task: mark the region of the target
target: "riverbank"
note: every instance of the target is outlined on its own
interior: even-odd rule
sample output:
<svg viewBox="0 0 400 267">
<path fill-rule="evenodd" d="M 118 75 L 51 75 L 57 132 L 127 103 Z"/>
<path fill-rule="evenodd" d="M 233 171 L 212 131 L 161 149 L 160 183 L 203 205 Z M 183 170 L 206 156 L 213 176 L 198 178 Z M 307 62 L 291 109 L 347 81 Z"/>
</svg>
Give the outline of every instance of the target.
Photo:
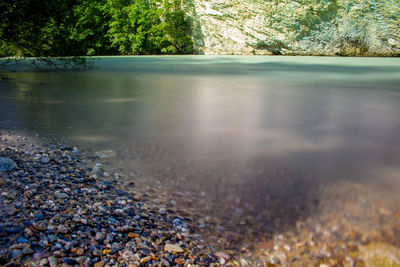
<svg viewBox="0 0 400 267">
<path fill-rule="evenodd" d="M 0 223 L 1 236 L 0 263 L 5 266 L 37 265 L 46 266 L 70 265 L 91 266 L 108 266 L 118 264 L 122 266 L 138 266 L 152 264 L 192 266 L 195 264 L 209 266 L 218 260 L 210 248 L 203 245 L 200 237 L 194 234 L 185 222 L 185 218 L 170 215 L 168 211 L 160 209 L 150 203 L 141 200 L 140 196 L 131 194 L 107 182 L 94 178 L 81 152 L 75 148 L 68 147 L 65 143 L 51 144 L 47 146 L 41 146 L 37 140 L 19 135 L 8 131 L 0 131 L 0 155 L 3 159 L 4 171 L 0 172 L 1 183 L 0 210 L 2 214 Z"/>
<path fill-rule="evenodd" d="M 0 229 L 0 264 L 7 266 L 98 266 L 206 266 L 398 266 L 400 257 L 397 235 L 400 216 L 396 200 L 382 199 L 381 191 L 372 192 L 366 187 L 351 183 L 340 183 L 324 189 L 324 196 L 314 214 L 303 220 L 284 218 L 296 215 L 293 210 L 286 210 L 280 215 L 271 213 L 273 204 L 268 204 L 271 208 L 257 211 L 261 215 L 270 216 L 272 233 L 260 233 L 260 240 L 245 243 L 245 236 L 251 236 L 250 222 L 247 218 L 248 210 L 242 216 L 243 224 L 232 218 L 232 225 L 225 230 L 208 222 L 201 228 L 196 227 L 202 220 L 198 218 L 204 211 L 195 205 L 191 208 L 179 207 L 189 196 L 175 197 L 175 205 L 166 208 L 160 198 L 160 189 L 147 187 L 143 184 L 106 178 L 106 165 L 90 168 L 93 162 L 116 156 L 114 151 L 98 151 L 94 158 L 63 141 L 49 142 L 49 138 L 29 137 L 23 134 L 1 130 L 0 135 L 0 155 L 1 159 L 0 186 L 0 210 L 1 214 Z M 233 227 L 239 232 L 248 228 L 248 234 L 242 234 L 242 241 L 225 239 L 232 233 Z M 279 224 L 287 220 L 295 224 L 285 230 Z M 179 209 L 187 210 L 185 216 L 179 216 Z M 217 215 L 209 211 L 208 215 L 214 219 Z M 172 192 L 166 185 L 161 191 Z M 192 203 L 197 201 L 193 195 Z"/>
</svg>

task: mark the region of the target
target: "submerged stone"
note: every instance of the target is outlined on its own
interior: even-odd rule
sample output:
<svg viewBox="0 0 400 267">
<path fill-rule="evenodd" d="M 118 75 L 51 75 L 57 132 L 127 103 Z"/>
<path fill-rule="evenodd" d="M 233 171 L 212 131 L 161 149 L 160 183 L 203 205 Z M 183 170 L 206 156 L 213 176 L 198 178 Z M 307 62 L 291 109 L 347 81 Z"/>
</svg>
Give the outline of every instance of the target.
<svg viewBox="0 0 400 267">
<path fill-rule="evenodd" d="M 116 156 L 116 152 L 112 150 L 102 150 L 95 152 L 95 156 L 101 159 L 105 159 L 114 157 Z"/>
<path fill-rule="evenodd" d="M 10 171 L 14 170 L 17 166 L 15 162 L 11 159 L 6 157 L 0 157 L 0 172 L 9 171 Z"/>
</svg>

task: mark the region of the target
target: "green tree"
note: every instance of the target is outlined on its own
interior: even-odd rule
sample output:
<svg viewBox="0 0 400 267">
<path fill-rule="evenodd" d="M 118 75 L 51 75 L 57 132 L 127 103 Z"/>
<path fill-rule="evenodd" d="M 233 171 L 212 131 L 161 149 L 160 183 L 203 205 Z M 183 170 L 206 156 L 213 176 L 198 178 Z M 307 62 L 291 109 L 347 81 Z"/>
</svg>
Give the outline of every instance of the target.
<svg viewBox="0 0 400 267">
<path fill-rule="evenodd" d="M 70 27 L 70 34 L 69 38 L 73 40 L 75 53 L 82 55 L 94 55 L 115 54 L 119 51 L 112 49 L 110 41 L 106 36 L 108 30 L 108 26 L 107 22 L 110 18 L 106 9 L 107 0 L 90 1 L 92 0 L 81 0 L 78 4 L 74 6 L 73 13 L 73 23 Z"/>
<path fill-rule="evenodd" d="M 15 55 L 24 56 L 62 56 L 71 55 L 70 44 L 68 37 L 68 26 L 70 25 L 71 11 L 77 0 L 54 0 L 50 1 L 32 0 L 10 0 L 10 1 L 0 1 L 0 38 L 5 43 L 8 48 L 13 50 Z"/>
<path fill-rule="evenodd" d="M 171 3 L 166 0 L 162 9 L 163 14 L 162 15 L 165 24 L 164 29 L 164 34 L 168 40 L 169 44 L 168 46 L 162 48 L 162 53 L 181 53 L 179 54 L 189 53 L 193 52 L 193 42 L 190 36 L 191 33 L 190 24 L 187 17 L 185 13 L 181 8 L 181 0 L 175 0 Z"/>
<path fill-rule="evenodd" d="M 179 1 L 175 1 L 173 6 L 167 0 L 160 8 L 156 3 L 143 0 L 135 1 L 133 4 L 123 0 L 112 0 L 107 4 L 107 8 L 110 18 L 108 36 L 110 38 L 112 46 L 117 48 L 122 54 L 157 54 L 166 53 L 170 54 L 177 53 L 189 53 L 193 51 L 193 43 L 190 36 L 190 26 L 185 14 L 180 8 Z"/>
<path fill-rule="evenodd" d="M 181 8 L 181 0 L 175 0 L 171 3 L 167 0 L 162 4 L 153 0 L 50 0 L 46 1 L 40 0 L 12 0 L 0 2 L 0 56 L 11 55 L 30 57 L 52 57 L 98 55 L 113 54 L 135 54 L 190 53 L 193 49 L 193 43 L 190 36 L 190 26 L 185 14 Z"/>
</svg>

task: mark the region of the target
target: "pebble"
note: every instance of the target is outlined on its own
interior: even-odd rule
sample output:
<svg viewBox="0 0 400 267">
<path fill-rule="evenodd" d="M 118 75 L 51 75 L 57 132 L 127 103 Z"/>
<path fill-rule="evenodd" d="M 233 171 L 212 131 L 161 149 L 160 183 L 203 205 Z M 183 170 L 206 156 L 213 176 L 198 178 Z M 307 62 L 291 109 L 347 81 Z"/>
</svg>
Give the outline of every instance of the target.
<svg viewBox="0 0 400 267">
<path fill-rule="evenodd" d="M 140 259 L 140 263 L 146 263 L 152 260 L 154 258 L 150 256 L 146 256 L 146 257 Z"/>
<path fill-rule="evenodd" d="M 11 258 L 16 259 L 14 258 L 19 258 L 23 256 L 23 252 L 22 251 L 18 249 L 13 249 L 15 250 L 12 250 L 11 254 Z"/>
<path fill-rule="evenodd" d="M 107 255 L 111 253 L 111 250 L 109 249 L 104 249 L 102 253 L 104 254 L 102 255 Z"/>
<path fill-rule="evenodd" d="M 10 171 L 14 170 L 17 166 L 15 162 L 11 159 L 6 157 L 0 157 L 0 172 Z"/>
<path fill-rule="evenodd" d="M 52 256 L 48 257 L 49 266 L 52 267 L 57 267 L 58 261 L 56 257 Z"/>
<path fill-rule="evenodd" d="M 218 252 L 214 254 L 217 255 L 215 256 L 222 258 L 226 260 L 228 260 L 232 257 L 230 255 L 224 252 Z"/>
<path fill-rule="evenodd" d="M 95 157 L 97 157 L 101 159 L 106 159 L 111 158 L 116 156 L 116 155 L 115 151 L 111 150 L 102 150 L 98 151 L 94 153 Z"/>
<path fill-rule="evenodd" d="M 79 256 L 85 255 L 84 254 L 84 249 L 83 248 L 79 248 L 76 250 L 76 254 Z"/>
<path fill-rule="evenodd" d="M 134 253 L 132 251 L 126 250 L 125 250 L 122 255 L 122 259 L 124 259 L 126 261 L 131 261 L 136 259 Z"/>
<path fill-rule="evenodd" d="M 44 259 L 41 259 L 39 264 L 40 266 L 44 266 L 48 265 L 48 259 L 46 258 L 42 258 Z"/>
<path fill-rule="evenodd" d="M 95 236 L 95 240 L 100 241 L 104 239 L 104 235 L 100 232 L 97 232 Z"/>
<path fill-rule="evenodd" d="M 165 244 L 164 249 L 165 251 L 174 253 L 174 252 L 176 253 L 180 253 L 185 251 L 178 245 L 172 244 Z"/>
<path fill-rule="evenodd" d="M 61 192 L 56 192 L 55 195 L 56 193 L 56 198 L 61 199 L 65 199 L 69 198 L 69 195 L 65 193 Z"/>
<path fill-rule="evenodd" d="M 17 240 L 18 243 L 27 243 L 30 242 L 26 239 L 22 237 L 19 237 Z"/>
<path fill-rule="evenodd" d="M 23 254 L 28 255 L 32 254 L 35 252 L 29 247 L 25 247 L 22 251 Z"/>
<path fill-rule="evenodd" d="M 50 160 L 48 156 L 47 155 L 43 155 L 41 159 L 41 162 L 47 164 L 45 163 L 49 163 Z"/>
<path fill-rule="evenodd" d="M 69 258 L 64 258 L 61 260 L 65 263 L 72 265 L 77 264 L 77 261 L 75 259 Z"/>
</svg>

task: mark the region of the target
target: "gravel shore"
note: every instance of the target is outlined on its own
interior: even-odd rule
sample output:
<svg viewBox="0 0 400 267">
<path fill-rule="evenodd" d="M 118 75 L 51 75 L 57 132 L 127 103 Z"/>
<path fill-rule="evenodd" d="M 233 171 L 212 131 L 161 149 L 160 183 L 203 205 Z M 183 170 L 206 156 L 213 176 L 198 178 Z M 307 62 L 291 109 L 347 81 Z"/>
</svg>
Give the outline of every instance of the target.
<svg viewBox="0 0 400 267">
<path fill-rule="evenodd" d="M 162 193 L 173 196 L 178 192 L 176 187 L 144 185 L 138 180 L 108 179 L 111 175 L 100 174 L 100 169 L 107 167 L 98 163 L 103 159 L 115 156 L 115 151 L 104 150 L 94 153 L 88 152 L 90 156 L 60 140 L 53 142 L 39 137 L 31 138 L 26 135 L 1 130 L 0 138 L 0 266 L 148 266 L 350 266 L 400 266 L 400 220 L 399 197 L 393 194 L 397 187 L 393 181 L 388 182 L 386 187 L 383 179 L 372 183 L 343 180 L 321 188 L 321 198 L 318 204 L 306 202 L 305 206 L 315 205 L 313 212 L 306 216 L 291 220 L 284 217 L 294 217 L 294 211 L 278 201 L 276 205 L 282 209 L 281 213 L 275 212 L 274 199 L 270 200 L 269 208 L 244 210 L 239 222 L 235 217 L 228 217 L 228 230 L 238 233 L 247 229 L 248 233 L 240 235 L 235 239 L 229 238 L 230 232 L 223 229 L 221 224 L 209 222 L 202 226 L 205 215 L 217 221 L 219 217 L 215 212 L 228 208 L 202 211 L 200 205 L 207 206 L 211 205 L 194 196 L 190 198 L 185 194 L 170 201 L 163 200 Z M 271 232 L 259 233 L 259 240 L 246 241 L 245 236 L 251 237 L 257 215 L 270 218 Z M 185 200 L 195 203 L 192 208 L 185 206 Z M 282 221 L 286 221 L 291 227 L 281 228 Z"/>
<path fill-rule="evenodd" d="M 0 131 L 0 155 L 4 169 L 0 173 L 0 264 L 6 266 L 153 266 L 206 266 L 215 265 L 219 258 L 213 254 L 211 248 L 204 245 L 200 236 L 195 235 L 186 221 L 191 219 L 168 214 L 167 210 L 161 209 L 122 189 L 109 182 L 101 181 L 91 175 L 92 169 L 88 167 L 85 158 L 79 150 L 60 144 L 40 145 L 36 140 L 7 131 Z"/>
</svg>

